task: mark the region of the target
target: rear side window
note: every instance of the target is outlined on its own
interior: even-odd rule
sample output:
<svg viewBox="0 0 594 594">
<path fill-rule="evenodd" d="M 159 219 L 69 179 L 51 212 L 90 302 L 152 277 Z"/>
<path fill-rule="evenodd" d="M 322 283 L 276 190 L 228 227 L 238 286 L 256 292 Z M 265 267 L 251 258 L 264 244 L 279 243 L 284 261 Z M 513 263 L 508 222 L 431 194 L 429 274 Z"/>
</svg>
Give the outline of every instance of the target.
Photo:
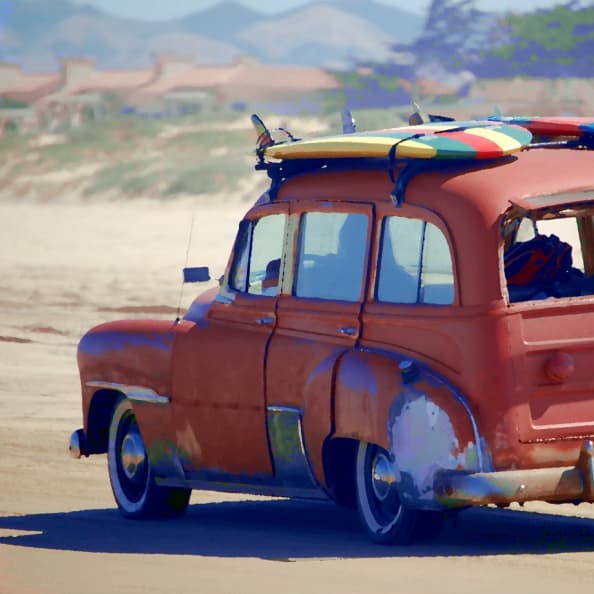
<svg viewBox="0 0 594 594">
<path fill-rule="evenodd" d="M 584 263 L 577 219 L 574 217 L 567 218 L 537 221 L 536 226 L 538 234 L 550 236 L 554 234 L 563 242 L 567 243 L 572 249 L 572 257 L 571 266 L 584 273 Z"/>
<path fill-rule="evenodd" d="M 452 260 L 448 244 L 444 235 L 435 225 L 419 220 L 400 217 L 386 217 L 383 224 L 376 290 L 376 300 L 390 303 L 448 305 L 454 303 L 454 282 Z"/>
<path fill-rule="evenodd" d="M 590 247 L 594 233 L 594 221 L 591 214 L 593 209 L 589 203 L 582 207 L 578 206 L 559 207 L 559 212 L 549 208 L 531 212 L 531 218 L 512 219 L 507 223 L 511 238 L 505 246 L 504 257 L 504 269 L 510 302 L 519 302 L 594 295 L 594 261 Z"/>
<path fill-rule="evenodd" d="M 230 277 L 230 286 L 235 290 L 255 295 L 275 296 L 280 292 L 280 268 L 285 235 L 286 215 L 282 214 L 273 214 L 251 222 L 246 221 L 242 222 L 236 243 L 235 254 Z"/>
<path fill-rule="evenodd" d="M 312 212 L 303 214 L 300 225 L 300 240 L 294 289 L 294 295 L 299 297 L 357 302 L 361 297 L 367 250 L 368 216 L 357 213 L 338 213 Z"/>
</svg>

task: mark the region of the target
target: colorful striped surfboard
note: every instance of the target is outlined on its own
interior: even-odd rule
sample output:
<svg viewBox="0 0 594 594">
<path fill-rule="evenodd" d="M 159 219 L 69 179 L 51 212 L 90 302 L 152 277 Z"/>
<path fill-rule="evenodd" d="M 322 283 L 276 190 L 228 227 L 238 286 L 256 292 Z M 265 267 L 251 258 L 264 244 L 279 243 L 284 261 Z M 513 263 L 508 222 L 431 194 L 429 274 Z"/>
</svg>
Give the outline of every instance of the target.
<svg viewBox="0 0 594 594">
<path fill-rule="evenodd" d="M 505 124 L 522 126 L 530 131 L 535 135 L 549 137 L 582 137 L 588 135 L 594 135 L 594 118 L 580 117 L 513 117 L 491 116 L 488 121 L 505 123 Z"/>
<path fill-rule="evenodd" d="M 516 153 L 528 145 L 532 139 L 532 134 L 527 130 L 519 126 L 495 122 L 445 122 L 426 124 L 368 132 L 333 136 L 294 142 L 286 142 L 260 147 L 262 156 L 275 159 L 346 158 L 360 157 L 365 158 L 388 158 L 393 149 L 395 158 L 414 159 L 462 159 L 473 160 L 498 158 Z"/>
</svg>

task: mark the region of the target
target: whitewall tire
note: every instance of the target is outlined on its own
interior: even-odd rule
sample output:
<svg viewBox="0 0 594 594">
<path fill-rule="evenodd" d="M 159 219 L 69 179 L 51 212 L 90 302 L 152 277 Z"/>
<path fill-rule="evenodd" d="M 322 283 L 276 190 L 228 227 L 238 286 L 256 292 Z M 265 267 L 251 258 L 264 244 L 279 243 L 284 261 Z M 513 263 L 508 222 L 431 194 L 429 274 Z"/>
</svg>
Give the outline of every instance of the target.
<svg viewBox="0 0 594 594">
<path fill-rule="evenodd" d="M 109 430 L 108 453 L 108 469 L 113 494 L 120 511 L 125 517 L 137 519 L 146 518 L 169 517 L 183 514 L 187 507 L 191 491 L 189 489 L 158 486 L 154 481 L 148 457 L 132 405 L 128 399 L 120 398 L 115 406 Z"/>
<path fill-rule="evenodd" d="M 379 446 L 360 441 L 357 453 L 355 479 L 358 511 L 364 529 L 372 541 L 378 544 L 410 544 L 413 540 L 426 539 L 434 536 L 442 529 L 444 517 L 442 513 L 415 509 L 402 503 L 399 496 L 396 474 L 390 454 Z"/>
</svg>

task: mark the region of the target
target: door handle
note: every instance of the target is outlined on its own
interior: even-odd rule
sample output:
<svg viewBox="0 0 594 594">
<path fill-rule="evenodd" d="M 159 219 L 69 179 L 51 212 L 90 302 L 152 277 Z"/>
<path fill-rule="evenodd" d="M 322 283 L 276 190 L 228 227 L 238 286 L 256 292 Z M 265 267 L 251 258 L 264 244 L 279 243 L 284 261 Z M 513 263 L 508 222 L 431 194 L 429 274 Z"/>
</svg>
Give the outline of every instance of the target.
<svg viewBox="0 0 594 594">
<path fill-rule="evenodd" d="M 357 331 L 357 329 L 353 326 L 347 326 L 345 327 L 339 327 L 338 326 L 337 331 L 343 335 L 352 336 L 356 335 Z"/>
<path fill-rule="evenodd" d="M 269 325 L 273 324 L 275 320 L 274 317 L 262 317 L 264 318 L 260 318 L 256 319 L 256 323 L 259 325 Z"/>
</svg>

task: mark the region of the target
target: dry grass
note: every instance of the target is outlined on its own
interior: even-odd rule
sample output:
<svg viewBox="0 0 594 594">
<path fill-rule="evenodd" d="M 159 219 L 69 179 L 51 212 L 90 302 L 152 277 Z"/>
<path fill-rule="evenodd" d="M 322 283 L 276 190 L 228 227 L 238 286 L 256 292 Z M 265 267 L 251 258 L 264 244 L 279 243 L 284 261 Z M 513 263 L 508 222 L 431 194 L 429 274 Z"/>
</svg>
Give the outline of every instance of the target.
<svg viewBox="0 0 594 594">
<path fill-rule="evenodd" d="M 227 196 L 233 201 L 246 193 L 240 190 L 252 173 L 255 160 L 252 154 L 255 138 L 248 114 L 214 113 L 163 122 L 134 116 L 120 116 L 100 119 L 70 132 L 27 139 L 11 134 L 0 139 L 0 199 L 15 198 L 49 201 L 66 196 L 96 200 L 102 197 L 111 199 L 145 197 L 170 199 L 177 196 L 198 196 L 215 193 Z M 449 115 L 460 119 L 481 118 L 491 114 L 497 104 L 506 115 L 589 115 L 594 113 L 593 81 L 551 81 L 531 79 L 516 79 L 508 81 L 480 81 L 475 87 L 470 101 L 445 106 L 424 104 L 424 111 Z M 287 127 L 299 138 L 341 132 L 341 119 L 338 112 L 321 117 L 303 117 L 285 118 L 273 115 L 265 118 L 270 128 Z M 406 108 L 384 110 L 358 110 L 354 113 L 359 130 L 371 130 L 405 124 L 411 110 Z M 263 186 L 266 177 L 260 174 Z"/>
</svg>

